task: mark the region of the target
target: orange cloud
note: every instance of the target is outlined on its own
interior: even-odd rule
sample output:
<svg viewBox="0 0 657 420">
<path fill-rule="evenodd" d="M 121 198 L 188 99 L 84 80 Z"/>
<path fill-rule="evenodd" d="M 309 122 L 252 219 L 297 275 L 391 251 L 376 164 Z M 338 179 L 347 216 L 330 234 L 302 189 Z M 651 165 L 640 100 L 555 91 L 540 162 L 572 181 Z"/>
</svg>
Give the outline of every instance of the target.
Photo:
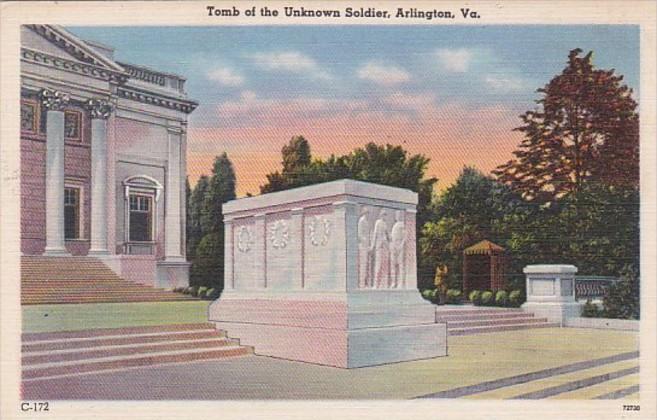
<svg viewBox="0 0 657 420">
<path fill-rule="evenodd" d="M 190 128 L 188 135 L 188 171 L 192 185 L 202 173 L 209 174 L 214 157 L 226 150 L 236 169 L 239 196 L 249 193 L 258 194 L 260 186 L 266 181 L 265 174 L 280 169 L 280 149 L 294 135 L 304 135 L 310 142 L 313 156 L 325 158 L 331 154 L 344 154 L 369 142 L 399 144 L 411 153 L 422 153 L 431 159 L 427 174 L 439 178 L 438 188 L 444 188 L 453 182 L 464 165 L 472 165 L 485 172 L 508 160 L 521 138 L 521 134 L 511 130 L 519 125 L 518 112 L 503 106 L 492 106 L 475 109 L 462 105 L 436 105 L 433 96 L 409 96 L 397 94 L 382 99 L 379 106 L 372 102 L 355 101 L 344 103 L 311 99 L 283 101 L 262 100 L 248 94 L 240 102 L 224 104 L 218 108 L 219 116 L 225 121 L 226 127 L 208 128 Z M 411 112 L 391 112 L 389 108 L 396 103 L 398 109 Z"/>
</svg>

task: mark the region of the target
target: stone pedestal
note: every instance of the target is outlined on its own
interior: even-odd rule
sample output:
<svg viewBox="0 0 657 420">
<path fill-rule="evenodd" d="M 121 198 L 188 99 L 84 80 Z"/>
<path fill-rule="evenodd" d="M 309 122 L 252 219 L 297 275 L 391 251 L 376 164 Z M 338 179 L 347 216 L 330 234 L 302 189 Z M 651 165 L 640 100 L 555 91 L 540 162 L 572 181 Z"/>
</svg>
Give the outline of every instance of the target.
<svg viewBox="0 0 657 420">
<path fill-rule="evenodd" d="M 446 324 L 435 324 L 435 308 L 421 297 L 417 289 L 415 235 L 416 194 L 408 190 L 349 180 L 332 182 L 227 202 L 224 206 L 225 234 L 225 289 L 220 299 L 210 306 L 209 319 L 243 344 L 253 346 L 256 354 L 346 368 L 366 366 L 446 355 Z"/>
<path fill-rule="evenodd" d="M 527 302 L 522 305 L 522 309 L 533 313 L 538 317 L 545 317 L 550 322 L 558 322 L 563 326 L 566 318 L 579 317 L 581 312 L 581 304 L 576 302 L 575 295 L 575 275 L 578 269 L 572 265 L 528 265 L 523 270 L 526 276 Z"/>
</svg>

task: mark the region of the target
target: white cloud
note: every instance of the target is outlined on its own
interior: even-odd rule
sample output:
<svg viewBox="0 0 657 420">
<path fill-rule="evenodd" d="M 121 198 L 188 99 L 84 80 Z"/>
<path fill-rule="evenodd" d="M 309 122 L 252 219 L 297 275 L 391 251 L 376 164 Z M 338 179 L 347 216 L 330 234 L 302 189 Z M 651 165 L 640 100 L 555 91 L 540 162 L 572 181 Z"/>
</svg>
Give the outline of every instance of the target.
<svg viewBox="0 0 657 420">
<path fill-rule="evenodd" d="M 467 72 L 474 55 L 469 49 L 438 49 L 435 54 L 440 61 L 442 67 L 445 71 L 459 73 Z"/>
<path fill-rule="evenodd" d="M 272 71 L 284 71 L 296 74 L 308 75 L 308 76 L 319 79 L 331 79 L 331 75 L 320 67 L 320 65 L 312 58 L 296 51 L 288 51 L 286 52 L 256 53 L 250 56 L 256 65 L 264 69 Z"/>
<path fill-rule="evenodd" d="M 485 83 L 492 89 L 499 92 L 518 92 L 523 90 L 526 88 L 526 84 L 522 79 L 508 77 L 499 75 L 487 75 L 484 79 Z"/>
<path fill-rule="evenodd" d="M 432 110 L 435 106 L 435 95 L 431 94 L 415 94 L 415 95 L 398 92 L 384 97 L 382 101 L 386 104 L 394 107 L 392 108 L 415 111 L 425 111 Z"/>
<path fill-rule="evenodd" d="M 381 85 L 390 86 L 407 82 L 410 80 L 410 75 L 408 72 L 401 68 L 393 66 L 388 66 L 381 63 L 374 62 L 370 62 L 365 64 L 358 69 L 357 74 L 360 79 L 367 80 Z"/>
<path fill-rule="evenodd" d="M 209 71 L 207 74 L 207 79 L 215 81 L 222 85 L 232 87 L 241 86 L 244 82 L 244 77 L 233 70 L 227 67 L 222 67 Z"/>
</svg>

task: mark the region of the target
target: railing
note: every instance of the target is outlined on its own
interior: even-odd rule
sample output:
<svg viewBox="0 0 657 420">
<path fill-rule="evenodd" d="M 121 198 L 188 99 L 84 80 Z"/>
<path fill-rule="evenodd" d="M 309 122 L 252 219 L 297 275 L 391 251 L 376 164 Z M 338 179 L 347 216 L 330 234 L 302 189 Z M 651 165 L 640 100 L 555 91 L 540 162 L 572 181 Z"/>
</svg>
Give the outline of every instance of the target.
<svg viewBox="0 0 657 420">
<path fill-rule="evenodd" d="M 184 94 L 184 88 L 185 78 L 172 74 L 155 71 L 145 67 L 133 65 L 131 64 L 120 62 L 120 65 L 125 68 L 130 77 L 136 80 L 159 86 L 167 89 L 171 89 Z"/>
<path fill-rule="evenodd" d="M 607 276 L 575 276 L 575 296 L 577 300 L 596 299 L 602 299 L 610 286 L 619 280 L 619 278 Z"/>
<path fill-rule="evenodd" d="M 123 253 L 129 255 L 153 255 L 155 248 L 155 242 L 128 242 L 123 244 Z"/>
</svg>

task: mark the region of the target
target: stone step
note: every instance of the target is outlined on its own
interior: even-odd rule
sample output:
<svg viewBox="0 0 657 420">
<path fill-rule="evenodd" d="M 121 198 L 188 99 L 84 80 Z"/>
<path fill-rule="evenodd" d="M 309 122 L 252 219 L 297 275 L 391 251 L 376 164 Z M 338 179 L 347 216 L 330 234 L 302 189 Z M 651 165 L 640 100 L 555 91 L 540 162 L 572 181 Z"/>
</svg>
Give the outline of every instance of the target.
<svg viewBox="0 0 657 420">
<path fill-rule="evenodd" d="M 503 311 L 498 313 L 483 314 L 457 315 L 443 315 L 445 314 L 436 315 L 436 321 L 439 322 L 467 321 L 471 320 L 494 319 L 522 318 L 530 318 L 535 315 L 532 313 L 521 311 L 517 311 L 507 312 Z"/>
<path fill-rule="evenodd" d="M 84 361 L 76 361 L 38 364 L 24 367 L 22 374 L 23 380 L 38 379 L 75 375 L 83 373 L 100 372 L 107 370 L 123 369 L 127 368 L 204 360 L 218 359 L 243 355 L 252 354 L 252 349 L 244 346 L 228 345 L 220 348 L 208 349 L 190 349 L 158 352 L 141 355 L 129 355 L 106 357 Z"/>
<path fill-rule="evenodd" d="M 450 336 L 461 335 L 466 335 L 496 332 L 537 328 L 541 328 L 560 327 L 560 323 L 550 323 L 547 322 L 543 323 L 521 323 L 506 325 L 495 325 L 471 327 L 448 329 L 448 333 Z"/>
<path fill-rule="evenodd" d="M 31 341 L 22 344 L 22 352 L 36 352 L 53 351 L 73 349 L 87 349 L 92 347 L 150 343 L 216 338 L 223 338 L 224 334 L 214 329 L 209 328 L 205 330 L 179 331 L 157 332 L 147 333 L 107 335 L 98 337 L 68 338 L 47 340 Z"/>
<path fill-rule="evenodd" d="M 86 360 L 127 355 L 166 352 L 190 349 L 194 349 L 217 348 L 226 346 L 237 345 L 237 341 L 228 339 L 224 337 L 181 341 L 169 341 L 158 343 L 146 343 L 127 345 L 101 346 L 94 347 L 87 349 L 72 349 L 56 351 L 30 352 L 23 353 L 22 358 L 23 367 L 38 364 L 45 364 L 61 362 Z"/>
<path fill-rule="evenodd" d="M 447 327 L 449 331 L 453 330 L 471 327 L 486 326 L 514 325 L 523 324 L 536 324 L 547 323 L 547 318 L 521 317 L 523 318 L 509 318 L 487 319 L 483 319 L 453 322 L 451 321 L 447 322 Z"/>
<path fill-rule="evenodd" d="M 516 312 L 524 312 L 522 308 L 509 308 L 495 307 L 467 306 L 465 307 L 457 305 L 452 305 L 456 307 L 452 308 L 441 306 L 436 306 L 436 314 L 447 315 L 462 315 L 493 314 L 505 312 L 509 313 Z"/>
<path fill-rule="evenodd" d="M 44 341 L 64 339 L 71 339 L 122 335 L 151 333 L 189 331 L 206 330 L 215 328 L 213 323 L 192 323 L 190 324 L 172 324 L 148 326 L 123 327 L 119 328 L 110 328 L 68 331 L 32 333 L 23 333 L 21 338 L 23 343 L 34 341 Z"/>
</svg>

